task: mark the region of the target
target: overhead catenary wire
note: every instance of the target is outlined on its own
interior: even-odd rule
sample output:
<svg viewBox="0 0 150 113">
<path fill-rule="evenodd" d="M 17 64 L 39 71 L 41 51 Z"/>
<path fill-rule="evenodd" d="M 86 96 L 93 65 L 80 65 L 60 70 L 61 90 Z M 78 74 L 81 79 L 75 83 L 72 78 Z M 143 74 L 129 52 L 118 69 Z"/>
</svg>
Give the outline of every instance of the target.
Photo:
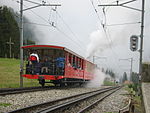
<svg viewBox="0 0 150 113">
<path fill-rule="evenodd" d="M 34 2 L 30 0 L 25 0 L 23 1 L 27 1 L 27 2 L 35 4 L 40 5 L 40 3 Z"/>
<path fill-rule="evenodd" d="M 58 16 L 62 21 L 64 24 L 72 34 L 75 39 L 74 41 L 75 41 L 80 44 L 77 44 L 85 51 L 86 51 L 84 47 L 86 47 L 83 45 L 87 45 L 82 41 L 80 40 L 78 36 L 74 33 L 70 27 L 65 21 L 59 12 L 55 9 L 54 10 Z M 53 9 L 53 8 L 52 7 L 52 9 Z M 50 16 L 51 16 L 51 15 L 50 14 Z M 64 33 L 63 32 L 63 34 L 64 34 Z M 66 34 L 66 33 L 65 32 L 65 34 Z"/>
<path fill-rule="evenodd" d="M 50 24 L 45 24 L 32 22 L 24 21 L 23 23 L 27 24 L 31 24 L 41 26 L 50 27 L 54 27 L 49 25 Z M 14 12 L 14 16 L 18 18 L 19 18 L 19 15 L 15 13 Z"/>
<path fill-rule="evenodd" d="M 81 51 L 81 47 L 82 49 L 81 45 L 79 45 L 76 41 L 72 39 L 73 38 L 69 36 L 60 29 L 57 27 L 50 24 L 48 20 L 47 20 L 43 17 L 34 12 L 35 11 L 30 10 L 29 11 L 33 13 L 47 23 L 49 23 L 47 24 L 51 27 L 54 27 L 56 29 L 62 34 L 67 37 L 67 38 L 73 42 L 73 45 L 74 43 L 79 49 L 80 47 L 79 51 Z M 43 24 L 33 23 L 32 22 L 30 23 L 37 25 L 46 26 L 48 25 L 43 25 L 45 24 L 41 25 Z M 20 3 L 18 0 L 15 2 Z M 23 6 L 28 7 L 26 5 Z M 77 46 L 77 45 L 78 45 L 79 46 Z"/>
<path fill-rule="evenodd" d="M 130 23 L 126 23 L 114 24 L 109 24 L 104 26 L 118 26 L 123 25 L 136 24 L 140 24 L 142 22 L 128 22 Z"/>
<path fill-rule="evenodd" d="M 73 36 L 74 36 L 74 38 L 76 38 L 75 41 L 77 41 L 77 43 L 81 43 L 79 44 L 81 48 L 85 50 L 85 48 L 83 47 L 83 44 L 86 45 L 85 43 L 78 38 L 78 36 L 72 30 L 69 25 L 65 21 L 62 17 L 60 13 L 58 13 L 58 11 L 56 9 L 54 10 L 58 16 L 62 21 L 64 24 L 68 28 L 68 30 L 70 30 L 71 33 L 72 33 Z M 47 1 L 49 3 L 49 1 Z M 55 8 L 57 8 L 55 7 Z M 78 39 L 76 40 L 76 39 Z M 78 40 L 78 41 L 77 40 Z M 82 47 L 81 46 L 82 46 Z"/>
<path fill-rule="evenodd" d="M 81 40 L 79 40 L 78 36 L 75 34 L 69 26 L 64 20 L 60 14 L 56 11 L 58 15 L 66 26 L 74 36 L 78 41 L 78 43 L 79 41 L 82 47 L 84 43 L 84 45 L 86 44 L 82 41 L 81 43 Z"/>
<path fill-rule="evenodd" d="M 100 20 L 100 15 L 99 17 L 98 12 L 94 5 L 93 0 L 90 0 L 91 3 L 98 18 L 99 19 L 103 29 L 105 33 L 106 37 L 107 38 L 110 49 L 112 52 L 113 54 L 114 52 L 115 56 L 118 56 L 116 52 L 114 51 L 112 47 L 113 41 L 112 41 L 110 37 L 109 39 L 110 36 L 108 35 L 110 35 L 106 29 L 106 15 L 104 6 L 103 8 L 103 12 L 105 21 L 103 22 L 105 22 L 103 25 L 101 18 Z M 114 64 L 119 68 L 119 67 L 115 62 Z M 97 2 L 102 3 L 100 1 Z"/>
<path fill-rule="evenodd" d="M 109 27 L 114 26 L 125 25 L 134 24 L 138 24 L 142 22 L 130 22 L 126 23 L 114 24 L 104 25 Z M 115 56 L 118 57 L 118 55 L 117 54 L 113 49 L 112 47 L 112 52 L 117 55 Z M 108 37 L 110 37 L 109 30 L 107 28 Z M 105 14 L 106 17 L 105 9 L 103 10 Z M 108 11 L 109 6 L 107 9 Z M 118 64 L 117 66 L 119 67 Z M 123 70 L 122 68 L 121 70 Z M 120 0 L 120 1 L 121 1 L 122 0 Z M 137 0 L 135 0 L 135 1 L 136 1 Z M 119 1 L 118 0 L 118 2 L 119 2 Z M 118 58 L 118 59 L 119 59 L 120 58 Z M 115 64 L 116 64 L 116 63 L 115 62 Z"/>
<path fill-rule="evenodd" d="M 102 26 L 103 26 L 102 20 L 101 20 L 97 10 L 94 4 L 93 0 L 90 0 L 90 1 L 95 12 L 97 16 L 97 17 L 99 20 Z"/>
<path fill-rule="evenodd" d="M 96 12 L 96 13 L 98 17 L 98 19 L 99 19 L 105 33 L 106 37 L 108 41 L 108 43 L 111 49 L 112 49 L 111 45 L 112 41 L 110 38 L 110 42 L 105 28 L 105 26 L 102 22 L 98 14 L 97 10 L 94 5 L 93 0 L 90 0 L 95 12 Z M 105 18 L 105 12 L 103 10 L 104 16 Z M 99 0 L 99 2 L 100 2 L 100 1 Z"/>
<path fill-rule="evenodd" d="M 26 24 L 32 24 L 42 26 L 51 27 L 55 27 L 49 24 L 43 24 L 31 22 L 23 22 Z M 68 35 L 60 30 L 60 29 L 56 27 L 56 29 L 64 35 L 68 37 Z M 75 42 L 74 41 L 74 40 L 71 39 L 71 41 Z M 70 36 L 69 38 L 71 38 Z M 18 16 L 17 15 L 17 17 L 18 17 Z M 80 46 L 80 45 L 79 44 L 79 46 Z"/>
<path fill-rule="evenodd" d="M 38 15 L 34 12 L 32 10 L 32 12 L 43 20 L 48 23 L 50 27 L 54 27 L 56 29 L 70 40 L 74 42 L 73 45 L 75 42 L 77 47 L 81 47 L 80 46 L 79 44 L 74 41 L 76 40 L 74 40 L 69 36 L 57 27 L 52 25 L 44 18 Z M 79 46 L 77 46 L 77 45 L 78 45 Z"/>
</svg>

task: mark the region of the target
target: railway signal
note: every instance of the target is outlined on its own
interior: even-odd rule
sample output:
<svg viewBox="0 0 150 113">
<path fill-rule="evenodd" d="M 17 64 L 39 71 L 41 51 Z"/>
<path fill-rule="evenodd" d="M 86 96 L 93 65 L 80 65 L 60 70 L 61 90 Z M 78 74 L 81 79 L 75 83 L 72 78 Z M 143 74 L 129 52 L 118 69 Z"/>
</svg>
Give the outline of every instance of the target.
<svg viewBox="0 0 150 113">
<path fill-rule="evenodd" d="M 131 51 L 136 51 L 138 48 L 138 36 L 134 35 L 133 34 L 130 38 L 130 47 Z"/>
</svg>

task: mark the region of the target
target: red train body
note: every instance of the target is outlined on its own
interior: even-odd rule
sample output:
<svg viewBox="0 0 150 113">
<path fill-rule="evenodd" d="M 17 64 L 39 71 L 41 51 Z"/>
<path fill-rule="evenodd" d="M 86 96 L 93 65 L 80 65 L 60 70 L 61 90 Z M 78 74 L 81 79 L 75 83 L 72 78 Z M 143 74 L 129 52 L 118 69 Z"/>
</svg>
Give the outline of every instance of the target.
<svg viewBox="0 0 150 113">
<path fill-rule="evenodd" d="M 23 75 L 22 76 L 27 78 L 30 79 L 38 79 L 40 84 L 41 84 L 43 87 L 46 82 L 45 80 L 49 80 L 56 85 L 80 83 L 84 83 L 93 79 L 94 75 L 95 64 L 92 63 L 84 59 L 84 58 L 70 50 L 64 47 L 49 45 L 31 45 L 29 46 L 25 46 L 21 47 L 24 49 L 24 55 L 25 59 L 24 62 L 26 62 L 25 70 Z M 34 64 L 33 63 L 31 60 L 32 60 L 31 55 L 33 52 L 37 54 L 39 58 L 38 58 L 35 60 L 39 60 Z M 57 59 L 59 60 L 63 60 L 61 61 L 57 61 Z M 45 65 L 45 61 L 46 63 L 48 65 Z M 33 59 L 34 61 L 35 59 L 34 57 Z"/>
</svg>

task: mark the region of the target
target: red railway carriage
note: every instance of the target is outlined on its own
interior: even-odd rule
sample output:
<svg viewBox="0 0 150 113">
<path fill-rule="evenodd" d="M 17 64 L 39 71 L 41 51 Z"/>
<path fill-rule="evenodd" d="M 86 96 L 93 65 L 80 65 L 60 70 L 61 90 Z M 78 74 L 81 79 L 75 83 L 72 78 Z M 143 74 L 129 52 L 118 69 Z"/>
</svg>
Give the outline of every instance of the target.
<svg viewBox="0 0 150 113">
<path fill-rule="evenodd" d="M 83 83 L 93 79 L 94 75 L 94 71 L 95 65 L 92 63 L 84 59 L 84 58 L 70 50 L 64 47 L 51 45 L 31 45 L 29 46 L 25 46 L 21 47 L 24 49 L 24 61 L 26 64 L 24 71 L 23 77 L 25 77 L 29 79 L 38 79 L 40 84 L 43 86 L 47 81 L 44 80 L 49 80 L 56 85 L 72 84 L 77 83 Z"/>
</svg>

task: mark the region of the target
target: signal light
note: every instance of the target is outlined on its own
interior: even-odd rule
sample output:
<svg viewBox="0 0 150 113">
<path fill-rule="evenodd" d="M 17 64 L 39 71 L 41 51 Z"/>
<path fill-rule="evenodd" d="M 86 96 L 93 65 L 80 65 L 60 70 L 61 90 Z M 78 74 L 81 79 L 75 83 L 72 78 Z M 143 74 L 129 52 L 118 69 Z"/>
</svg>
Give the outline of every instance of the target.
<svg viewBox="0 0 150 113">
<path fill-rule="evenodd" d="M 134 35 L 133 34 L 130 38 L 130 47 L 131 51 L 136 51 L 138 48 L 138 36 Z"/>
</svg>

